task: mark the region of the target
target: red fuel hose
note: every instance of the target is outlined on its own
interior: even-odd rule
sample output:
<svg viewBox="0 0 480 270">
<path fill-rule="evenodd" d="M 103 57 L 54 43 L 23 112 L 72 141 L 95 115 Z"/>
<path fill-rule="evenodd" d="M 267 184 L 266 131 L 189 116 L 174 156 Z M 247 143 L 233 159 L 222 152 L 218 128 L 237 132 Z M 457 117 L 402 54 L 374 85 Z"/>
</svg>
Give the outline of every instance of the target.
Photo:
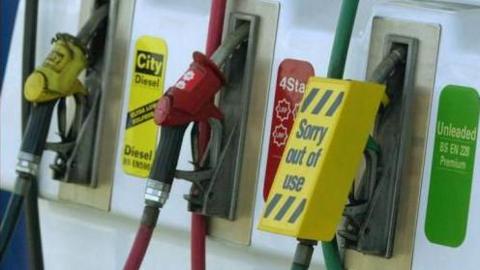
<svg viewBox="0 0 480 270">
<path fill-rule="evenodd" d="M 226 5 L 226 0 L 212 0 L 208 30 L 206 46 L 206 50 L 205 53 L 209 58 L 221 44 L 223 29 L 225 13 Z"/>
<path fill-rule="evenodd" d="M 158 218 L 159 210 L 157 206 L 151 206 L 147 205 L 144 210 L 141 224 L 124 267 L 125 270 L 135 270 L 139 269 L 149 244 Z M 192 213 L 191 227 L 191 270 L 205 270 L 205 246 L 207 230 L 207 221 L 204 215 Z M 226 0 L 212 0 L 207 40 L 206 51 L 207 58 L 211 56 L 221 43 L 226 4 Z M 198 128 L 199 128 L 198 143 L 198 155 L 197 159 L 203 155 L 209 140 L 210 129 L 207 123 L 200 122 Z M 169 167 L 175 168 L 177 164 L 175 164 Z M 215 101 L 212 99 L 212 103 Z"/>
<path fill-rule="evenodd" d="M 205 216 L 196 213 L 192 213 L 191 224 L 191 270 L 205 270 L 206 264 L 205 246 L 207 230 L 207 221 Z M 210 57 L 216 49 L 220 46 L 222 37 L 223 27 L 226 5 L 226 0 L 212 0 L 210 14 L 206 47 L 206 53 L 207 57 Z M 209 140 L 210 130 L 208 123 L 199 123 L 198 148 L 199 157 L 203 156 L 204 153 Z"/>
<path fill-rule="evenodd" d="M 125 265 L 123 269 L 130 270 L 139 269 L 141 265 L 147 249 L 149 245 L 150 240 L 153 233 L 154 227 L 150 227 L 143 224 L 141 224 L 138 230 L 132 247 L 129 256 Z"/>
<path fill-rule="evenodd" d="M 205 252 L 206 244 L 206 238 L 207 230 L 206 217 L 202 215 L 196 213 L 192 213 L 191 222 L 191 270 L 205 270 L 206 260 L 206 250 Z"/>
<path fill-rule="evenodd" d="M 124 266 L 124 270 L 139 270 L 150 242 L 158 217 L 159 213 L 159 209 L 156 207 L 152 207 L 147 205 L 144 209 L 141 223 L 136 235 L 134 242 L 132 246 L 127 260 Z"/>
</svg>

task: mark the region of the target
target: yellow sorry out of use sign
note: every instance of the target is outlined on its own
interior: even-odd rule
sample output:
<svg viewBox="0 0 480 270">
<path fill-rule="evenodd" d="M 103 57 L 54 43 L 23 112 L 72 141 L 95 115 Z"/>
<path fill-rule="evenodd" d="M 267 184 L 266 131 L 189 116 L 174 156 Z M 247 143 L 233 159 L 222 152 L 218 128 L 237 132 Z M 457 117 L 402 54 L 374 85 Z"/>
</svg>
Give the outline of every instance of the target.
<svg viewBox="0 0 480 270">
<path fill-rule="evenodd" d="M 299 109 L 269 195 L 259 226 L 261 230 L 307 239 L 326 241 L 333 239 L 337 225 L 340 220 L 349 190 L 362 157 L 363 150 L 366 144 L 369 133 L 372 129 L 379 106 L 384 93 L 384 85 L 355 81 L 336 80 L 313 77 L 309 80 L 306 92 Z"/>
<path fill-rule="evenodd" d="M 164 87 L 164 82 L 167 59 L 167 47 L 166 42 L 162 39 L 150 36 L 141 36 L 136 43 L 133 58 L 133 67 L 131 81 L 130 94 L 126 118 L 124 142 L 122 154 L 122 166 L 125 173 L 143 178 L 148 177 L 153 160 L 157 139 L 158 128 L 153 121 L 153 114 L 156 102 L 163 93 Z"/>
</svg>

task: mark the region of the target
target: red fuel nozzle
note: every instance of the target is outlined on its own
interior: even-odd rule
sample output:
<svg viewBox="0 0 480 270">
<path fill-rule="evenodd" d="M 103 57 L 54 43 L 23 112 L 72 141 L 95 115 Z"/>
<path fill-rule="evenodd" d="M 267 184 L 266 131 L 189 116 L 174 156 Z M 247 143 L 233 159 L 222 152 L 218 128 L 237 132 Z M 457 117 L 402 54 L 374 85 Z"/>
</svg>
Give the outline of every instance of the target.
<svg viewBox="0 0 480 270">
<path fill-rule="evenodd" d="M 154 116 L 155 122 L 162 127 L 160 140 L 151 169 L 145 195 L 145 199 L 149 202 L 162 207 L 167 198 L 173 181 L 178 160 L 185 131 L 189 123 L 194 122 L 205 122 L 210 118 L 222 119 L 222 115 L 218 108 L 213 104 L 212 100 L 216 94 L 223 85 L 225 81 L 221 72 L 215 63 L 199 52 L 193 53 L 193 61 L 189 68 L 174 85 L 162 96 L 156 105 Z"/>
<path fill-rule="evenodd" d="M 197 122 L 206 121 L 210 118 L 222 119 L 222 115 L 218 108 L 211 102 L 215 95 L 224 84 L 224 79 L 222 74 L 218 67 L 213 62 L 200 52 L 193 53 L 193 62 L 188 69 L 176 83 L 173 87 L 172 87 L 161 97 L 156 106 L 154 116 L 155 121 L 158 125 L 165 126 L 173 126 L 184 125 L 193 122 Z"/>
</svg>

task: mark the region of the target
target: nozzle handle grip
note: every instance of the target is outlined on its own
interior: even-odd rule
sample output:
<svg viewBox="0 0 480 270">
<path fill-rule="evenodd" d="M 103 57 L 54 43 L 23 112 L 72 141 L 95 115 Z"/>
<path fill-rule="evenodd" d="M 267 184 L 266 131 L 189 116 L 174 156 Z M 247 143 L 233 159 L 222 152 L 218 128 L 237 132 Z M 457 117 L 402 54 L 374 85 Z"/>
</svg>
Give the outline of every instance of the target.
<svg viewBox="0 0 480 270">
<path fill-rule="evenodd" d="M 41 156 L 42 153 L 45 147 L 53 111 L 57 100 L 53 100 L 55 101 L 51 101 L 33 104 L 26 127 L 20 150 L 23 152 L 31 154 L 35 156 Z"/>
<path fill-rule="evenodd" d="M 178 126 L 162 126 L 161 131 L 160 141 L 156 151 L 154 161 L 151 168 L 149 178 L 163 183 L 171 185 L 173 181 L 179 157 L 185 131 L 188 125 L 182 125 Z"/>
</svg>

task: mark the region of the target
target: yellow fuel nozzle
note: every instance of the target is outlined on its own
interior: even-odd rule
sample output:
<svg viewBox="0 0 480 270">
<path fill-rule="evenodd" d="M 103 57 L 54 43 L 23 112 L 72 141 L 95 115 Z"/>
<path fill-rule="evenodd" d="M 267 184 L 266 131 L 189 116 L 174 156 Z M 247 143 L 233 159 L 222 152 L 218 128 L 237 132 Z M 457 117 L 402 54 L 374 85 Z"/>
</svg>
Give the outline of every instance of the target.
<svg viewBox="0 0 480 270">
<path fill-rule="evenodd" d="M 27 100 L 31 102 L 44 102 L 75 94 L 87 94 L 87 90 L 78 79 L 78 76 L 87 65 L 87 59 L 86 50 L 82 44 L 75 37 L 68 34 L 61 33 L 56 35 L 56 38 L 52 40 L 53 48 L 41 66 L 37 67 L 33 73 L 28 77 L 25 83 L 24 95 Z"/>
</svg>

